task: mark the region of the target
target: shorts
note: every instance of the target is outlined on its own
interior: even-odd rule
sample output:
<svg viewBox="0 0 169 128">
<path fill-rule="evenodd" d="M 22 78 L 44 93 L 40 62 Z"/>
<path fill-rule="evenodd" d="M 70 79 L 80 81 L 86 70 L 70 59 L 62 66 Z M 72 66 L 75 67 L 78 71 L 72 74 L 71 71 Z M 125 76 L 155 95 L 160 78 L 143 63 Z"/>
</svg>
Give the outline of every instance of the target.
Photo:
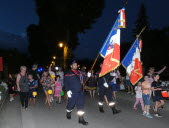
<svg viewBox="0 0 169 128">
<path fill-rule="evenodd" d="M 162 96 L 161 96 L 152 96 L 153 102 L 159 101 L 164 99 L 163 98 Z"/>
<path fill-rule="evenodd" d="M 29 92 L 29 98 L 34 98 L 37 96 L 34 97 L 33 95 L 33 92 Z"/>
<path fill-rule="evenodd" d="M 114 84 L 110 86 L 112 86 L 112 91 L 120 91 L 120 85 L 118 84 Z"/>
<path fill-rule="evenodd" d="M 133 85 L 131 83 L 130 80 L 126 80 L 126 86 L 130 86 L 129 87 Z"/>
<path fill-rule="evenodd" d="M 150 105 L 150 95 L 148 94 L 144 94 L 142 95 L 145 105 Z"/>
</svg>

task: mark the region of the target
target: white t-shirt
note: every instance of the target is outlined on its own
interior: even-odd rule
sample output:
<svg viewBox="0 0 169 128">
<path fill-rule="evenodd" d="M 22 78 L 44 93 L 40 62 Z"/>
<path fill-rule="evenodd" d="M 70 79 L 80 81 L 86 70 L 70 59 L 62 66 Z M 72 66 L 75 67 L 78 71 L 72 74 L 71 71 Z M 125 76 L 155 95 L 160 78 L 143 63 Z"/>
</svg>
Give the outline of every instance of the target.
<svg viewBox="0 0 169 128">
<path fill-rule="evenodd" d="M 53 80 L 55 77 L 55 73 L 53 71 L 49 71 L 49 73 Z"/>
<path fill-rule="evenodd" d="M 143 87 L 139 86 L 136 86 L 135 88 L 136 94 L 136 98 L 142 98 L 142 89 L 141 88 Z M 137 91 L 136 92 L 136 90 L 137 90 Z"/>
<path fill-rule="evenodd" d="M 63 71 L 59 71 L 55 73 L 57 74 L 55 75 L 59 75 L 60 77 L 60 79 L 64 79 L 64 72 Z"/>
</svg>

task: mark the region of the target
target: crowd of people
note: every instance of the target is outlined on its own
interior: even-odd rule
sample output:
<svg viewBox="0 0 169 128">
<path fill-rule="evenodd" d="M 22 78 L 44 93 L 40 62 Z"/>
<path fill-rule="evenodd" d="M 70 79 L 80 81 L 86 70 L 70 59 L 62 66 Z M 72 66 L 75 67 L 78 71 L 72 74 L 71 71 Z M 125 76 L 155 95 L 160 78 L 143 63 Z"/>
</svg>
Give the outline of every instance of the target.
<svg viewBox="0 0 169 128">
<path fill-rule="evenodd" d="M 9 74 L 8 81 L 1 81 L 0 86 L 3 86 L 9 93 L 11 102 L 13 101 L 15 96 L 19 93 L 22 109 L 23 110 L 29 110 L 29 105 L 36 105 L 36 96 L 40 86 L 42 87 L 45 95 L 45 99 L 44 101 L 47 106 L 51 109 L 52 107 L 51 102 L 55 101 L 57 104 L 61 104 L 63 94 L 65 97 L 63 98 L 67 100 L 66 113 L 67 119 L 71 119 L 71 113 L 75 105 L 77 108 L 77 113 L 79 117 L 79 123 L 86 125 L 89 123 L 85 121 L 83 116 L 85 112 L 84 111 L 85 97 L 84 99 L 85 92 L 89 92 L 90 98 L 95 99 L 97 93 L 99 102 L 98 100 L 99 111 L 104 114 L 103 104 L 106 103 L 112 110 L 113 114 L 117 114 L 121 112 L 121 110 L 116 109 L 117 95 L 118 91 L 125 89 L 127 90 L 127 94 L 135 95 L 136 99 L 132 109 L 137 110 L 138 103 L 140 102 L 143 113 L 143 115 L 149 118 L 153 118 L 152 114 L 150 114 L 150 108 L 152 107 L 154 111 L 154 115 L 157 117 L 162 117 L 158 110 L 164 107 L 164 100 L 161 94 L 162 87 L 161 86 L 160 78 L 159 74 L 163 72 L 167 68 L 165 67 L 158 72 L 155 72 L 155 69 L 151 67 L 146 75 L 134 86 L 130 82 L 130 78 L 127 73 L 125 77 L 121 76 L 119 69 L 117 69 L 109 73 L 102 77 L 99 77 L 100 70 L 98 71 L 94 71 L 86 72 L 86 68 L 82 66 L 81 70 L 77 68 L 79 68 L 76 61 L 73 61 L 70 65 L 70 70 L 67 72 L 63 72 L 61 68 L 55 71 L 50 67 L 44 71 L 40 76 L 37 70 L 38 66 L 35 63 L 29 71 L 26 66 L 20 66 L 20 72 L 16 75 Z M 151 104 L 151 98 L 155 104 Z M 100 64 L 101 69 L 102 64 Z"/>
</svg>

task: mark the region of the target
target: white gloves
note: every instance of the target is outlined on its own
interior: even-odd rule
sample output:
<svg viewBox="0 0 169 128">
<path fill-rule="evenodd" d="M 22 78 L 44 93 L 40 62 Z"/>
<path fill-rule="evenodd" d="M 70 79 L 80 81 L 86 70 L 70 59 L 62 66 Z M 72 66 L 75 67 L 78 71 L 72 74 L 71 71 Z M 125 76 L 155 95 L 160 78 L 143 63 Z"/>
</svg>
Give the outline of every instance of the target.
<svg viewBox="0 0 169 128">
<path fill-rule="evenodd" d="M 91 73 L 89 71 L 87 74 L 87 77 L 91 77 Z"/>
<path fill-rule="evenodd" d="M 105 82 L 103 85 L 104 85 L 107 89 L 109 85 Z"/>
<path fill-rule="evenodd" d="M 72 91 L 69 90 L 67 93 L 68 98 L 71 98 L 72 96 Z"/>
</svg>

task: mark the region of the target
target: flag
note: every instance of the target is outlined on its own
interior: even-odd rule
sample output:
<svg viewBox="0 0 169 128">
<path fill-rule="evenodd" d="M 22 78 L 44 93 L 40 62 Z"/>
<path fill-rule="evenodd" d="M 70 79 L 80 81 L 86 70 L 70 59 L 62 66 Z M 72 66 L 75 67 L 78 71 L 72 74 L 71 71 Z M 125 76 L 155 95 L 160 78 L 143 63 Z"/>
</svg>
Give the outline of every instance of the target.
<svg viewBox="0 0 169 128">
<path fill-rule="evenodd" d="M 0 59 L 0 71 L 3 71 L 3 60 L 1 56 Z"/>
<path fill-rule="evenodd" d="M 122 63 L 122 65 L 126 68 L 126 72 L 127 72 L 130 78 L 130 80 L 132 84 L 133 85 L 134 85 L 143 77 L 142 68 L 142 64 L 140 54 L 142 45 L 142 41 L 138 39 L 136 39 L 136 40 L 126 55 L 121 63 Z"/>
<path fill-rule="evenodd" d="M 120 62 L 120 28 L 122 28 L 122 24 L 121 21 L 120 23 L 121 19 L 126 20 L 124 19 L 123 19 L 125 14 L 121 14 L 126 12 L 124 10 L 124 7 L 122 10 L 124 11 L 119 11 L 120 14 L 118 16 L 116 20 L 114 25 L 109 34 L 100 51 L 100 54 L 104 59 L 100 74 L 99 75 L 100 77 L 108 73 L 113 70 L 114 70 L 119 66 Z M 124 16 L 123 17 L 123 18 L 120 17 Z M 125 27 L 124 25 L 123 27 Z"/>
<path fill-rule="evenodd" d="M 123 8 L 118 12 L 120 13 L 119 16 L 119 21 L 118 19 L 119 24 L 119 28 L 126 28 L 126 19 L 125 12 L 125 8 Z"/>
</svg>

